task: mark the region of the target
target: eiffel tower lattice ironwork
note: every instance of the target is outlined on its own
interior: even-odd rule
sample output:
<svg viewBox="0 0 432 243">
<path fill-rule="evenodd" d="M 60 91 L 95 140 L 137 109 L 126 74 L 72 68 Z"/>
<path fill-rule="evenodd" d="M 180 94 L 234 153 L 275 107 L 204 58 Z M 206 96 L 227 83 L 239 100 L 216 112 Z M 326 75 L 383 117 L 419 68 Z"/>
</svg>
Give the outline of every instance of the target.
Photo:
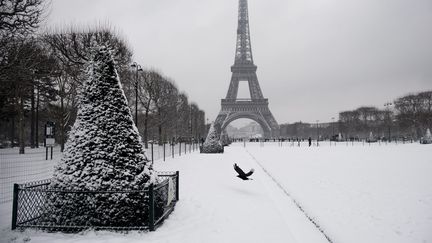
<svg viewBox="0 0 432 243">
<path fill-rule="evenodd" d="M 219 134 L 223 132 L 228 124 L 237 119 L 246 118 L 256 121 L 263 129 L 265 138 L 275 137 L 279 136 L 279 126 L 269 109 L 268 104 L 268 99 L 264 98 L 260 87 L 256 73 L 257 67 L 254 63 L 251 46 L 248 13 L 248 4 L 247 0 L 239 0 L 238 21 L 237 38 L 234 64 L 231 68 L 232 76 L 226 98 L 221 100 L 221 109 L 215 121 L 215 127 Z M 239 82 L 247 81 L 249 85 L 250 99 L 237 99 Z"/>
</svg>

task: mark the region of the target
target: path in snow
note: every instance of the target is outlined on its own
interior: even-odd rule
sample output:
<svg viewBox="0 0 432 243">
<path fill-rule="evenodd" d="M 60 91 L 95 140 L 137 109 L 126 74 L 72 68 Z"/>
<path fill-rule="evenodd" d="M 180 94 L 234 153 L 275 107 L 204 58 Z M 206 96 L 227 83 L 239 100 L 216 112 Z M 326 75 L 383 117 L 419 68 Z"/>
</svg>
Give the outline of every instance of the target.
<svg viewBox="0 0 432 243">
<path fill-rule="evenodd" d="M 261 162 L 256 159 L 248 150 L 246 150 L 259 167 L 275 184 L 295 205 L 312 224 L 320 231 L 327 240 L 328 242 L 333 243 L 333 242 L 330 238 L 326 233 L 321 225 L 307 212 L 304 209 L 301 205 L 299 201 L 298 201 L 294 198 L 292 196 L 272 174 L 263 166 Z M 295 224 L 291 226 L 295 229 L 298 224 Z M 288 205 L 290 205 L 289 203 L 285 203 L 284 208 Z M 286 216 L 290 217 L 290 214 Z M 301 215 L 297 215 L 300 216 L 301 219 Z M 282 200 L 285 199 L 284 197 Z"/>
<path fill-rule="evenodd" d="M 432 242 L 432 145 L 408 144 L 390 144 L 380 143 L 370 144 L 355 143 L 348 146 L 344 143 L 339 143 L 330 147 L 328 143 L 321 143 L 319 147 L 296 146 L 292 147 L 287 146 L 279 147 L 275 144 L 266 144 L 261 148 L 258 143 L 250 143 L 245 147 L 286 191 L 301 204 L 302 208 L 322 226 L 326 234 L 335 242 L 350 242 L 357 243 L 368 242 L 417 243 Z"/>
<path fill-rule="evenodd" d="M 190 154 L 168 161 L 155 163 L 155 169 L 163 171 L 180 171 L 180 199 L 174 211 L 161 227 L 154 232 L 122 234 L 107 232 L 89 232 L 77 235 L 63 234 L 50 234 L 41 232 L 29 231 L 22 233 L 7 233 L 6 239 L 16 238 L 16 242 L 31 238 L 31 242 L 126 242 L 130 243 L 141 242 L 204 242 L 208 243 L 233 242 L 261 243 L 266 242 L 278 243 L 303 242 L 328 242 L 322 235 L 270 179 L 257 168 L 254 161 L 243 148 L 233 147 L 228 147 L 223 154 Z M 256 169 L 252 181 L 243 181 L 237 178 L 233 166 L 234 162 L 246 170 L 252 167 Z"/>
</svg>

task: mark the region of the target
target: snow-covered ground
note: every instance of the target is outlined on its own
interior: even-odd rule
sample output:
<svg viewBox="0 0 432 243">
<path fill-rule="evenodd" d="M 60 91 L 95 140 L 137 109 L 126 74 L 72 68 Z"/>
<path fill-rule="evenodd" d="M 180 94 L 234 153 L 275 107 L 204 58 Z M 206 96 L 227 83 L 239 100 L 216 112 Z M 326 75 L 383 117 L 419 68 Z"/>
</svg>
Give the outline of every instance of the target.
<svg viewBox="0 0 432 243">
<path fill-rule="evenodd" d="M 263 242 L 328 242 L 324 233 L 334 242 L 432 242 L 432 146 L 415 144 L 370 145 L 339 143 L 336 147 L 323 142 L 320 147 L 292 146 L 285 142 L 281 148 L 277 143 L 266 143 L 263 147 L 258 143 L 247 143 L 245 148 L 241 142 L 227 147 L 224 154 L 203 154 L 193 153 L 163 162 L 159 160 L 154 166 L 159 170 L 180 170 L 180 199 L 175 210 L 159 229 L 154 232 L 125 234 L 106 232 L 87 232 L 75 235 L 58 233 L 54 234 L 33 231 L 11 232 L 6 228 L 1 231 L 0 242 L 60 242 Z M 232 166 L 235 162 L 245 170 L 256 168 L 251 181 L 243 181 L 237 178 Z M 312 218 L 316 225 L 307 218 L 305 214 Z M 320 227 L 323 233 L 318 230 L 316 226 Z M 298 206 L 302 206 L 303 213 Z"/>
<path fill-rule="evenodd" d="M 344 143 L 329 147 L 328 142 L 319 147 L 277 147 L 273 146 L 255 147 L 250 145 L 245 148 L 282 186 L 304 209 L 310 216 L 314 218 L 334 242 L 432 242 L 432 145 L 408 144 L 388 145 L 375 143 L 371 145 L 359 143 L 348 146 Z"/>
<path fill-rule="evenodd" d="M 46 160 L 45 148 L 36 148 L 34 149 L 26 148 L 25 154 L 21 155 L 18 154 L 18 148 L 8 149 L 0 149 L 0 228 L 4 228 L 5 226 L 10 227 L 11 219 L 13 188 L 13 183 L 21 183 L 51 178 L 54 166 L 60 158 L 61 154 L 58 146 L 53 149 L 53 160 L 50 159 L 50 151 L 49 154 L 49 159 Z"/>
</svg>

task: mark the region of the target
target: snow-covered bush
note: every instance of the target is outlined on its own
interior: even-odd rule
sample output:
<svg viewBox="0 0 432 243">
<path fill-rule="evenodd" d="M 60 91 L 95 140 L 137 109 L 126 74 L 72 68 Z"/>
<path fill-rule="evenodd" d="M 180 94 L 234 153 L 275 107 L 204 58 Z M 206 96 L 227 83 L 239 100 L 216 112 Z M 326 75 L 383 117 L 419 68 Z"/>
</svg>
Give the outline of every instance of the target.
<svg viewBox="0 0 432 243">
<path fill-rule="evenodd" d="M 212 123 L 210 127 L 209 132 L 204 143 L 203 144 L 200 149 L 201 151 L 201 153 L 223 153 L 224 150 L 216 130 L 214 126 L 214 123 Z"/>
<path fill-rule="evenodd" d="M 141 190 L 157 180 L 157 176 L 148 166 L 148 161 L 141 138 L 135 125 L 117 74 L 115 64 L 108 47 L 94 47 L 93 58 L 89 64 L 87 77 L 80 94 L 77 118 L 70 132 L 63 157 L 55 170 L 51 187 L 56 190 L 71 191 L 80 190 L 97 191 L 116 191 Z M 47 220 L 60 224 L 90 225 L 109 226 L 113 223 L 126 226 L 132 223 L 145 220 L 147 212 L 143 203 L 143 194 L 118 193 L 76 194 L 66 193 L 68 194 L 58 194 L 47 201 L 52 210 Z"/>
<path fill-rule="evenodd" d="M 428 128 L 424 137 L 422 138 L 421 143 L 424 144 L 432 144 L 432 135 L 430 129 Z"/>
</svg>

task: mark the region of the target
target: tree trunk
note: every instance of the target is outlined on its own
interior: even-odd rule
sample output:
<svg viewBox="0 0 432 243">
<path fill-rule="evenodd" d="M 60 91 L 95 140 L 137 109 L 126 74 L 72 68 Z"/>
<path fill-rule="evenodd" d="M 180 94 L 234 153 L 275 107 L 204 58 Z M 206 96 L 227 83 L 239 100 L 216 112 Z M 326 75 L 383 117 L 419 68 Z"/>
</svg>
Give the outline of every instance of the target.
<svg viewBox="0 0 432 243">
<path fill-rule="evenodd" d="M 65 151 L 64 150 L 65 136 L 65 121 L 64 114 L 65 116 L 64 103 L 64 99 L 62 95 L 60 98 L 61 107 L 60 122 L 59 126 L 60 128 L 60 140 L 61 152 Z"/>
<path fill-rule="evenodd" d="M 158 111 L 159 109 L 158 114 L 158 121 L 159 119 L 158 124 L 158 143 L 159 145 L 162 144 L 162 128 L 161 113 L 159 108 Z"/>
<path fill-rule="evenodd" d="M 35 125 L 35 103 L 34 86 L 34 81 L 32 81 L 31 90 L 31 111 L 30 128 L 30 144 L 31 148 L 34 148 L 35 146 Z"/>
<path fill-rule="evenodd" d="M 40 98 L 39 87 L 37 87 L 36 107 L 36 112 L 35 129 L 35 144 L 36 148 L 39 148 L 39 104 Z"/>
<path fill-rule="evenodd" d="M 11 132 L 10 137 L 11 145 L 12 149 L 14 147 L 15 139 L 15 114 L 14 114 L 11 120 Z"/>
<path fill-rule="evenodd" d="M 25 149 L 24 132 L 24 104 L 23 97 L 20 97 L 19 112 L 19 154 L 23 154 L 25 153 Z"/>
<path fill-rule="evenodd" d="M 159 121 L 158 130 L 158 136 L 159 140 L 158 138 L 159 142 L 159 145 L 163 144 L 162 143 L 162 125 Z"/>
</svg>

